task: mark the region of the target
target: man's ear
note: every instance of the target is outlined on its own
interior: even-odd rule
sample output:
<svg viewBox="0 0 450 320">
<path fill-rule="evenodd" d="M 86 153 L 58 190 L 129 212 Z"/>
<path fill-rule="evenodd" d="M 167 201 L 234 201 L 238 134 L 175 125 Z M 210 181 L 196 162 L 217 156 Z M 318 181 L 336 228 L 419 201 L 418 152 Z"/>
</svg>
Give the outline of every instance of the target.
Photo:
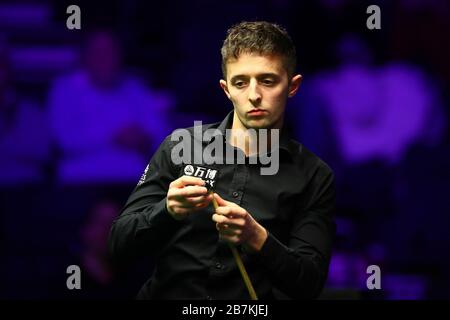
<svg viewBox="0 0 450 320">
<path fill-rule="evenodd" d="M 289 91 L 288 96 L 289 98 L 294 96 L 297 92 L 302 81 L 302 76 L 299 74 L 296 75 L 291 78 L 291 79 L 289 87 Z"/>
<path fill-rule="evenodd" d="M 221 79 L 219 82 L 221 87 L 225 93 L 229 100 L 230 99 L 231 101 L 231 97 L 228 89 L 227 82 L 225 80 Z"/>
</svg>

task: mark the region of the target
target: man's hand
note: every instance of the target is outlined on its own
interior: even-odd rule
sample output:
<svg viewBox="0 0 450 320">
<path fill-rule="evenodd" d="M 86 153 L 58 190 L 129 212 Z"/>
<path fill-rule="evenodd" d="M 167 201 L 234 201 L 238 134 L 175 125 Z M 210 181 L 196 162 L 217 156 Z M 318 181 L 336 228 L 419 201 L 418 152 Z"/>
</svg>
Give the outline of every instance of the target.
<svg viewBox="0 0 450 320">
<path fill-rule="evenodd" d="M 177 220 L 183 220 L 192 212 L 199 210 L 208 206 L 212 199 L 212 195 L 209 194 L 207 188 L 203 186 L 206 184 L 202 179 L 189 176 L 182 176 L 171 183 L 167 194 L 166 205 L 168 212 Z"/>
<path fill-rule="evenodd" d="M 245 250 L 252 252 L 256 252 L 260 251 L 268 236 L 266 229 L 257 222 L 245 209 L 234 203 L 222 199 L 218 194 L 214 193 L 214 196 L 219 206 L 216 210 L 212 218 L 216 223 L 216 227 L 219 232 L 219 236 L 223 239 L 233 244 L 241 244 Z"/>
</svg>

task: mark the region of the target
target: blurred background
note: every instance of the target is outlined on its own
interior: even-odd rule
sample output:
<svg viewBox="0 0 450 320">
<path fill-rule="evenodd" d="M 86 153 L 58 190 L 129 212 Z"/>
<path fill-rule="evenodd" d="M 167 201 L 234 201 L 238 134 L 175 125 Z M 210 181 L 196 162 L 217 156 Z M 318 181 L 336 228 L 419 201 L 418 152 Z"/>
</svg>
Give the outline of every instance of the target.
<svg viewBox="0 0 450 320">
<path fill-rule="evenodd" d="M 111 224 L 135 186 L 159 143 L 176 128 L 192 126 L 195 119 L 204 123 L 221 121 L 232 107 L 220 89 L 220 49 L 228 27 L 243 20 L 266 20 L 284 25 L 292 37 L 298 52 L 298 70 L 304 78 L 300 91 L 288 104 L 287 125 L 294 136 L 328 163 L 335 171 L 338 189 L 337 234 L 328 280 L 321 299 L 450 299 L 450 205 L 446 199 L 450 194 L 449 102 L 450 74 L 450 3 L 445 0 L 352 1 L 348 0 L 194 1 L 32 1 L 0 1 L 0 299 L 89 299 L 132 298 L 151 273 L 152 260 L 125 266 L 112 266 L 106 256 L 106 239 Z M 74 263 L 82 269 L 82 290 L 68 290 L 66 268 Z M 75 3 L 81 8 L 81 30 L 68 30 L 66 7 Z M 374 3 L 381 8 L 381 30 L 368 30 L 366 8 Z M 366 268 L 377 264 L 381 270 L 381 290 L 368 290 Z"/>
</svg>

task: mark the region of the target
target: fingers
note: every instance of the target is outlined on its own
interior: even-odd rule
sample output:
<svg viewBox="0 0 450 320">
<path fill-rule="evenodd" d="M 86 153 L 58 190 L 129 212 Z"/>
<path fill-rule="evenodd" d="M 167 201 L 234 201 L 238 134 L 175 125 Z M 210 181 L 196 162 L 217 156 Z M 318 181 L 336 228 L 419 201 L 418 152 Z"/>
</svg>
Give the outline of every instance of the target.
<svg viewBox="0 0 450 320">
<path fill-rule="evenodd" d="M 199 178 L 187 176 L 182 176 L 170 184 L 167 194 L 166 206 L 169 213 L 177 219 L 185 219 L 191 212 L 207 207 L 211 201 L 213 197 L 207 193 L 208 191 L 203 180 Z"/>
<path fill-rule="evenodd" d="M 186 203 L 194 207 L 206 207 L 212 200 L 212 195 L 207 194 L 207 195 L 195 197 L 189 197 L 185 198 Z"/>
<path fill-rule="evenodd" d="M 186 197 L 186 201 L 191 202 L 189 203 L 196 204 L 201 203 L 205 201 L 209 201 L 208 202 L 212 200 L 212 196 L 211 194 L 207 194 L 205 195 L 190 197 Z"/>
<path fill-rule="evenodd" d="M 189 176 L 188 176 L 185 175 L 175 180 L 170 184 L 169 188 L 182 188 L 188 185 L 200 186 L 204 186 L 205 184 L 205 182 L 200 178 Z"/>
<path fill-rule="evenodd" d="M 183 198 L 205 196 L 209 193 L 208 192 L 207 188 L 199 186 L 185 186 L 187 187 L 179 188 L 175 188 L 169 189 L 169 191 L 168 195 L 172 197 L 179 197 Z"/>
<path fill-rule="evenodd" d="M 240 244 L 242 240 L 241 238 L 243 234 L 243 230 L 239 228 L 236 228 L 231 225 L 230 225 L 223 223 L 216 223 L 216 228 L 219 232 L 219 238 L 220 238 L 234 244 Z"/>
<path fill-rule="evenodd" d="M 236 203 L 229 201 L 223 199 L 219 194 L 215 193 L 214 192 L 214 196 L 219 206 L 226 206 L 235 207 L 239 207 Z"/>
<path fill-rule="evenodd" d="M 216 229 L 218 230 L 220 238 L 232 244 L 240 244 L 248 239 L 249 225 L 251 218 L 250 214 L 243 208 L 231 202 L 225 200 L 215 193 L 214 196 L 219 205 L 216 209 L 211 219 L 216 223 Z"/>
<path fill-rule="evenodd" d="M 166 206 L 169 213 L 177 219 L 183 219 L 187 217 L 187 216 L 195 211 L 202 209 L 208 206 L 212 199 L 212 196 L 206 195 L 208 196 L 203 196 L 191 198 L 183 198 L 179 199 L 175 197 L 176 198 L 167 198 Z"/>
<path fill-rule="evenodd" d="M 247 216 L 247 211 L 244 209 L 238 206 L 235 206 L 231 207 L 228 206 L 224 207 L 218 207 L 215 211 L 217 214 L 226 216 L 230 218 L 245 218 L 246 214 Z"/>
<path fill-rule="evenodd" d="M 216 193 L 214 193 L 214 197 L 216 200 L 218 205 L 221 206 L 228 206 L 233 203 L 230 203 L 232 202 L 227 201 L 222 198 Z"/>
<path fill-rule="evenodd" d="M 207 206 L 208 206 L 212 199 L 212 196 L 208 195 L 203 195 L 205 196 L 190 197 L 172 196 L 168 197 L 170 203 L 182 208 L 203 208 Z"/>
<path fill-rule="evenodd" d="M 217 214 L 213 214 L 212 219 L 212 220 L 218 224 L 223 225 L 227 225 L 231 228 L 240 228 L 244 227 L 245 223 L 245 220 L 242 218 L 230 218 L 223 215 Z"/>
<path fill-rule="evenodd" d="M 220 227 L 221 225 L 225 225 L 230 228 L 236 229 L 243 228 L 245 225 L 248 214 L 246 210 L 233 203 L 232 202 L 233 206 L 220 206 L 216 208 L 215 212 L 212 217 L 212 220 L 217 223 Z M 231 203 L 231 202 L 226 201 L 221 198 L 215 192 L 214 196 L 216 200 L 224 202 Z"/>
</svg>

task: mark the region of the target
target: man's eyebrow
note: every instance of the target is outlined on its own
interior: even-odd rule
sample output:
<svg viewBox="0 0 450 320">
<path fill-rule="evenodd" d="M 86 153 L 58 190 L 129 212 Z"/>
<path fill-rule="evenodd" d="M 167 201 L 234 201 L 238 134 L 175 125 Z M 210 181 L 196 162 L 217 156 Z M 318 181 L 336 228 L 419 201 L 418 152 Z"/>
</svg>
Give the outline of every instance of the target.
<svg viewBox="0 0 450 320">
<path fill-rule="evenodd" d="M 256 78 L 258 78 L 258 79 L 271 77 L 272 78 L 279 78 L 279 75 L 275 73 L 263 73 L 257 75 Z M 230 82 L 232 82 L 243 79 L 248 79 L 249 77 L 249 76 L 241 74 L 242 75 L 237 75 L 233 76 L 230 80 Z"/>
<path fill-rule="evenodd" d="M 233 76 L 230 80 L 230 82 L 234 82 L 238 80 L 244 79 L 248 79 L 248 76 L 242 75 L 237 75 Z"/>
<path fill-rule="evenodd" d="M 269 78 L 267 77 L 275 78 L 279 78 L 280 76 L 278 74 L 274 73 L 265 73 L 258 75 L 257 78 Z"/>
</svg>

